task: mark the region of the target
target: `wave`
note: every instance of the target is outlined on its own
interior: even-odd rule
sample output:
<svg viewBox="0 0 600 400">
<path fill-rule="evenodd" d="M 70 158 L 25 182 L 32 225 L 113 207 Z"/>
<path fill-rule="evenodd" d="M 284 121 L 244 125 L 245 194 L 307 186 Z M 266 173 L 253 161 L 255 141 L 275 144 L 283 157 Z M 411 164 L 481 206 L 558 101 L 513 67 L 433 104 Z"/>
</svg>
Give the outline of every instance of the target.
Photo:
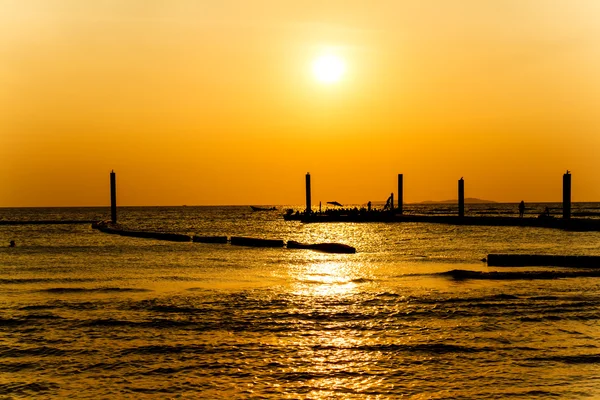
<svg viewBox="0 0 600 400">
<path fill-rule="evenodd" d="M 0 280 L 0 284 L 27 284 L 50 283 L 74 283 L 91 282 L 98 281 L 98 279 L 92 278 L 4 278 Z"/>
<path fill-rule="evenodd" d="M 311 279 L 298 279 L 297 281 L 302 283 L 311 284 L 315 284 L 338 285 L 343 285 L 351 283 L 365 283 L 374 282 L 375 280 L 368 278 L 354 278 L 356 279 L 345 280 L 341 280 L 331 281 L 331 282 L 319 280 Z"/>
<path fill-rule="evenodd" d="M 44 356 L 64 356 L 68 354 L 82 353 L 82 351 L 74 351 L 51 347 L 46 346 L 27 348 L 17 348 L 6 346 L 2 346 L 4 347 L 0 347 L 0 358 L 9 357 L 11 358 L 15 357 Z"/>
<path fill-rule="evenodd" d="M 566 355 L 543 357 L 537 357 L 531 358 L 528 360 L 539 362 L 559 362 L 567 364 L 600 364 L 600 354 L 582 354 L 580 355 Z"/>
<path fill-rule="evenodd" d="M 437 298 L 419 297 L 408 297 L 406 301 L 412 303 L 427 304 L 444 304 L 449 303 L 453 304 L 462 303 L 466 303 L 470 304 L 492 302 L 516 300 L 523 299 L 519 296 L 508 294 L 501 293 L 487 296 L 469 297 L 453 297 L 445 298 L 441 297 Z"/>
<path fill-rule="evenodd" d="M 51 314 L 35 314 L 31 315 L 27 315 L 22 317 L 4 318 L 0 318 L 0 327 L 13 327 L 30 324 L 32 321 L 36 322 L 42 320 L 63 320 L 63 317 Z"/>
<path fill-rule="evenodd" d="M 133 354 L 138 355 L 154 355 L 158 354 L 162 355 L 167 354 L 213 354 L 223 352 L 223 349 L 218 346 L 204 345 L 150 345 L 146 346 L 140 346 L 121 350 L 120 355 L 121 357 Z M 232 351 L 237 350 L 233 346 Z"/>
<path fill-rule="evenodd" d="M 153 291 L 149 289 L 135 288 L 120 288 L 116 287 L 98 288 L 73 288 L 57 287 L 55 288 L 49 288 L 40 290 L 41 292 L 56 293 L 83 293 L 88 292 L 92 293 L 116 292 L 149 292 Z"/>
<path fill-rule="evenodd" d="M 189 314 L 201 312 L 204 310 L 192 307 L 186 307 L 171 305 L 156 305 L 148 308 L 148 310 L 160 313 L 184 313 Z"/>
<path fill-rule="evenodd" d="M 24 319 L 16 318 L 0 318 L 0 327 L 14 327 L 26 324 L 28 323 L 28 321 Z"/>
<path fill-rule="evenodd" d="M 455 269 L 449 271 L 429 275 L 436 276 L 447 277 L 456 280 L 545 280 L 569 278 L 592 277 L 600 277 L 600 271 L 596 270 L 566 271 L 521 271 L 515 272 L 493 271 L 475 271 L 469 270 Z"/>
<path fill-rule="evenodd" d="M 451 353 L 467 353 L 490 352 L 496 351 L 497 349 L 490 347 L 467 346 L 443 343 L 420 343 L 416 344 L 384 344 L 362 345 L 346 347 L 342 346 L 336 346 L 318 345 L 312 346 L 312 350 L 337 350 L 341 349 L 374 352 L 395 352 L 418 353 L 430 353 L 434 354 Z"/>
<path fill-rule="evenodd" d="M 55 391 L 59 389 L 61 385 L 51 382 L 35 382 L 31 383 L 21 382 L 12 382 L 0 384 L 0 394 L 5 395 L 15 395 L 20 397 L 22 396 L 27 397 L 32 394 L 38 394 L 51 391 Z"/>
<path fill-rule="evenodd" d="M 80 324 L 80 326 L 91 327 L 122 327 L 141 328 L 166 329 L 187 327 L 193 325 L 196 331 L 203 331 L 213 327 L 212 325 L 204 323 L 163 319 L 159 319 L 155 318 L 147 321 L 133 321 L 114 319 L 108 318 L 110 319 L 99 319 L 87 321 Z"/>
<path fill-rule="evenodd" d="M 39 369 L 40 367 L 39 363 L 29 362 L 14 362 L 10 363 L 0 363 L 0 373 L 17 373 L 23 371 L 29 371 Z"/>
<path fill-rule="evenodd" d="M 56 306 L 50 305 L 27 305 L 19 308 L 19 310 L 47 310 L 56 308 Z"/>
<path fill-rule="evenodd" d="M 180 276 L 174 275 L 176 276 L 162 276 L 157 278 L 157 279 L 169 281 L 182 282 L 192 282 L 199 281 L 208 280 L 208 278 L 188 277 L 184 276 Z"/>
<path fill-rule="evenodd" d="M 349 346 L 324 345 L 318 344 L 310 346 L 311 350 L 316 351 L 344 350 L 366 352 L 393 352 L 439 354 L 450 353 L 470 353 L 493 352 L 497 351 L 496 347 L 476 346 L 469 346 L 444 343 L 418 343 L 414 344 L 380 344 Z M 257 349 L 253 344 L 243 345 L 200 345 L 159 345 L 141 346 L 124 349 L 120 353 L 121 357 L 133 354 L 142 354 L 149 355 L 159 354 L 163 355 L 168 354 L 221 354 L 229 352 L 234 353 L 244 350 L 247 346 L 249 351 L 253 351 Z M 262 345 L 266 351 L 268 345 Z"/>
</svg>

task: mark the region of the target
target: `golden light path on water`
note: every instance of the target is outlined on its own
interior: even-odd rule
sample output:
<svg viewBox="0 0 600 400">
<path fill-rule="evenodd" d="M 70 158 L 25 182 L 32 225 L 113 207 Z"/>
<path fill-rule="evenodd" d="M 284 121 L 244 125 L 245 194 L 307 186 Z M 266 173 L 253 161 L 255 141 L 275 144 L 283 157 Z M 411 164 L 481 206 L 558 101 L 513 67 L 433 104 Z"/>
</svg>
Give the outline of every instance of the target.
<svg viewBox="0 0 600 400">
<path fill-rule="evenodd" d="M 303 316 L 297 320 L 299 334 L 280 336 L 276 339 L 279 346 L 298 350 L 301 359 L 289 360 L 285 373 L 308 378 L 303 384 L 312 388 L 308 398 L 346 398 L 340 393 L 380 393 L 374 397 L 381 396 L 383 386 L 391 390 L 395 384 L 409 389 L 402 374 L 415 374 L 426 380 L 433 374 L 425 367 L 434 361 L 431 355 L 417 351 L 407 353 L 404 349 L 418 349 L 422 346 L 435 346 L 446 341 L 449 332 L 460 324 L 453 320 L 423 320 L 413 316 L 421 311 L 409 300 L 413 296 L 427 298 L 445 290 L 455 284 L 442 279 L 426 278 L 426 274 L 447 271 L 458 267 L 450 262 L 444 263 L 403 262 L 389 257 L 386 247 L 407 245 L 407 252 L 420 259 L 419 247 L 430 240 L 423 230 L 378 224 L 336 224 L 318 225 L 302 225 L 294 240 L 310 243 L 339 242 L 357 247 L 357 254 L 334 254 L 290 250 L 284 274 L 288 293 L 296 308 L 292 312 Z M 442 247 L 439 258 L 447 257 Z M 485 268 L 474 264 L 473 269 Z M 397 372 L 390 377 L 390 370 Z M 390 387 L 390 379 L 396 382 Z M 453 233 L 448 231 L 450 241 Z"/>
<path fill-rule="evenodd" d="M 380 361 L 381 353 L 373 351 L 355 351 L 373 344 L 379 339 L 364 331 L 356 329 L 365 322 L 356 320 L 356 315 L 363 315 L 354 311 L 357 306 L 353 304 L 353 296 L 360 294 L 360 285 L 369 284 L 374 278 L 376 266 L 364 263 L 358 255 L 334 254 L 301 251 L 295 253 L 288 269 L 291 296 L 301 299 L 302 312 L 313 313 L 312 327 L 307 325 L 306 321 L 297 321 L 303 324 L 303 334 L 280 338 L 280 345 L 303 349 L 299 353 L 304 361 L 291 363 L 288 373 L 310 377 L 304 384 L 311 387 L 310 398 L 324 399 L 348 390 L 357 392 L 366 391 L 380 386 L 384 378 L 376 373 L 362 373 L 373 368 Z M 349 244 L 356 242 L 366 243 L 365 230 L 349 224 L 311 227 L 305 233 L 306 242 L 341 242 Z"/>
<path fill-rule="evenodd" d="M 293 293 L 300 295 L 311 296 L 323 296 L 344 295 L 350 293 L 355 289 L 357 285 L 352 276 L 352 266 L 349 262 L 341 261 L 332 261 L 324 260 L 321 262 L 313 262 L 297 272 L 296 279 L 298 281 L 294 286 Z"/>
</svg>

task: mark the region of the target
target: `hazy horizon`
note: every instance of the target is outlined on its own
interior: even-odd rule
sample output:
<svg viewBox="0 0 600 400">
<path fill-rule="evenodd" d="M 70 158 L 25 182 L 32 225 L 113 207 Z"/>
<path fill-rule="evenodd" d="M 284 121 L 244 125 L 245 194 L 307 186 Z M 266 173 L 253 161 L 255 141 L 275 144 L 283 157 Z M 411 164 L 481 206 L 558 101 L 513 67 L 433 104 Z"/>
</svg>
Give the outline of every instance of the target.
<svg viewBox="0 0 600 400">
<path fill-rule="evenodd" d="M 600 26 L 597 22 L 600 5 L 597 1 L 496 0 L 483 2 L 474 0 L 378 1 L 375 5 L 355 0 L 286 2 L 227 0 L 148 2 L 140 0 L 83 2 L 74 0 L 0 0 L 0 160 L 0 207 L 39 206 L 88 206 L 109 204 L 109 171 L 116 171 L 119 205 L 298 204 L 304 201 L 304 174 L 311 172 L 314 198 L 358 205 L 396 193 L 397 174 L 404 174 L 404 198 L 407 203 L 454 198 L 459 177 L 465 178 L 465 196 L 505 202 L 559 202 L 562 198 L 562 174 L 569 169 L 573 175 L 572 198 L 576 203 L 600 200 L 600 115 L 597 110 L 600 99 Z M 330 56 L 344 67 L 337 70 L 335 63 L 314 69 L 321 56 Z"/>
<path fill-rule="evenodd" d="M 164 204 L 160 205 L 138 204 L 118 204 L 117 207 L 243 207 L 258 206 L 297 207 L 303 209 L 306 205 L 300 201 L 295 203 L 282 204 L 268 203 L 230 204 Z M 100 204 L 98 205 L 65 205 L 51 206 L 47 205 L 31 206 L 0 206 L 0 208 L 110 208 L 110 204 Z M 454 202 L 458 203 L 458 199 L 448 199 L 446 200 L 428 200 L 417 202 L 405 202 L 402 204 L 406 206 L 417 205 L 450 205 Z M 465 205 L 492 204 L 513 204 L 518 205 L 520 201 L 508 202 L 500 202 L 492 200 L 483 199 L 465 198 Z M 530 201 L 525 204 L 559 204 L 563 201 Z M 373 207 L 381 207 L 387 202 L 384 200 L 371 200 Z M 345 207 L 351 207 L 363 205 L 366 206 L 367 202 L 361 203 L 346 203 L 341 206 Z M 576 201 L 571 204 L 594 203 L 600 203 L 600 201 Z M 334 208 L 333 206 L 322 203 L 323 210 L 327 207 Z M 313 204 L 313 208 L 318 208 L 319 203 Z M 483 200 L 479 202 L 472 202 L 469 200 Z"/>
</svg>

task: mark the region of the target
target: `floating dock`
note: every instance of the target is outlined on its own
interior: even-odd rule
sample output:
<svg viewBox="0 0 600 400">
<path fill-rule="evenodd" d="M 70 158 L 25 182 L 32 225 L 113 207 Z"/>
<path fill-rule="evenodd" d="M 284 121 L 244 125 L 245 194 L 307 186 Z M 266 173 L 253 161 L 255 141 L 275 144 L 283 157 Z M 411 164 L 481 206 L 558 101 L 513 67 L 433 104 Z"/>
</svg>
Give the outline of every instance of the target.
<svg viewBox="0 0 600 400">
<path fill-rule="evenodd" d="M 299 221 L 307 223 L 350 222 L 394 222 L 399 223 L 404 222 L 433 223 L 455 225 L 478 226 L 505 226 L 551 228 L 572 231 L 600 231 L 600 219 L 576 218 L 567 219 L 550 217 L 546 218 L 527 218 L 492 216 L 463 216 L 417 215 L 399 214 L 383 211 L 363 211 L 354 212 L 342 213 L 295 213 L 283 215 L 286 221 Z"/>
<path fill-rule="evenodd" d="M 311 200 L 311 177 L 308 172 L 305 179 L 306 205 L 304 212 L 288 210 L 284 217 L 285 221 L 299 221 L 306 223 L 355 222 L 400 222 L 433 223 L 453 225 L 482 226 L 504 226 L 550 228 L 571 231 L 600 231 L 600 218 L 572 218 L 571 207 L 571 174 L 568 170 L 563 176 L 563 203 L 562 218 L 556 218 L 550 214 L 548 209 L 537 217 L 524 217 L 522 211 L 520 217 L 494 216 L 465 216 L 465 180 L 461 177 L 458 181 L 458 207 L 457 214 L 449 215 L 406 214 L 403 209 L 403 174 L 398 174 L 398 207 L 394 208 L 394 192 L 390 196 L 383 210 L 372 210 L 370 201 L 367 208 L 339 210 L 337 209 L 321 212 L 320 205 L 318 212 L 313 211 Z"/>
</svg>

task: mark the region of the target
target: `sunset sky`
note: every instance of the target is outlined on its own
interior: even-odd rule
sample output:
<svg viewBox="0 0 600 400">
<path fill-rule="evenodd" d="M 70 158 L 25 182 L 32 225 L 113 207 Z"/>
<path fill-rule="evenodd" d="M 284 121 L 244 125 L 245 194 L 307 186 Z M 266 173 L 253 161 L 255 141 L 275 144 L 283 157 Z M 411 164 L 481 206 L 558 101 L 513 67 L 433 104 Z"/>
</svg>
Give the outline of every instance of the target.
<svg viewBox="0 0 600 400">
<path fill-rule="evenodd" d="M 568 169 L 573 173 L 573 201 L 600 201 L 600 0 L 371 0 L 289 0 L 0 0 L 0 207 L 109 205 L 109 171 L 117 172 L 119 205 L 303 204 L 305 173 L 311 172 L 313 202 L 336 200 L 344 204 L 383 200 L 396 191 L 397 173 L 404 173 L 404 202 L 456 199 L 457 180 L 464 176 L 466 196 L 505 202 L 561 201 L 562 174 Z M 346 69 L 338 82 L 321 82 L 312 71 L 315 59 L 325 53 L 342 61 Z"/>
</svg>

